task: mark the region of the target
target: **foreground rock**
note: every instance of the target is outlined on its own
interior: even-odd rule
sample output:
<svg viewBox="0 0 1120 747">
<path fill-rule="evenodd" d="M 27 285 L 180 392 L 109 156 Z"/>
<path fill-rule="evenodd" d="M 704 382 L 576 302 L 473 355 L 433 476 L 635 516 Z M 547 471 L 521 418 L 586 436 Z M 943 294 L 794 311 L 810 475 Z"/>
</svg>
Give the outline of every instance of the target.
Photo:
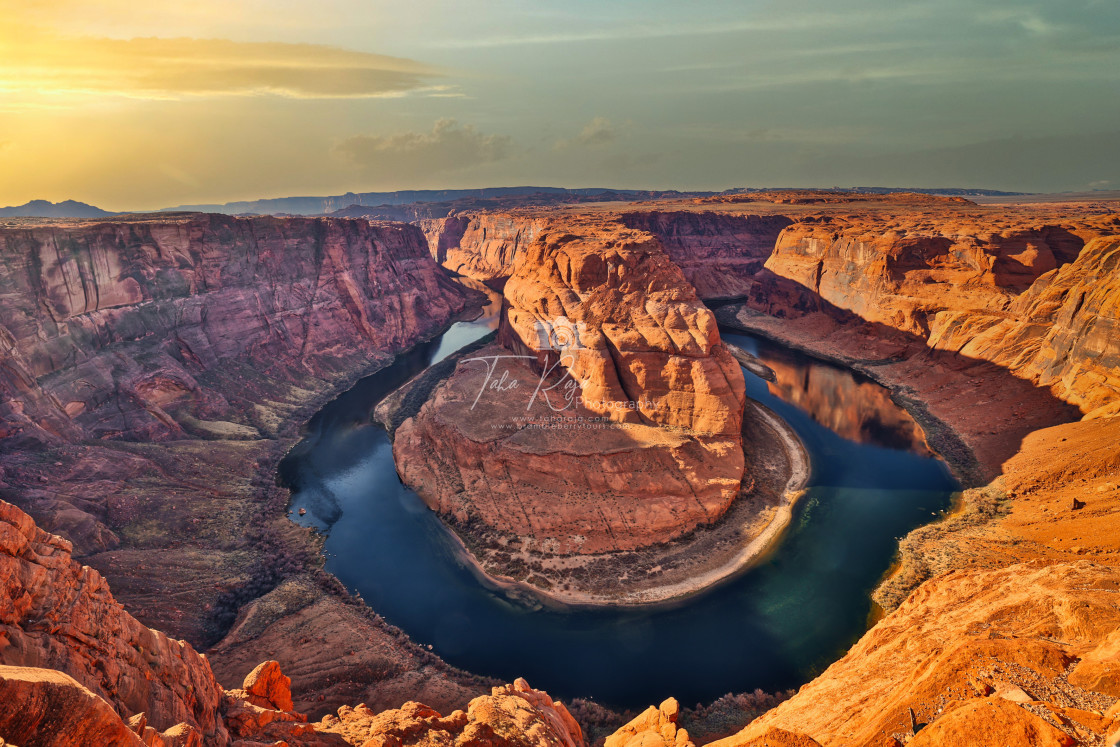
<svg viewBox="0 0 1120 747">
<path fill-rule="evenodd" d="M 67 747 L 71 745 L 119 745 L 129 747 L 139 747 L 143 742 L 108 703 L 67 675 L 52 669 L 0 666 L 0 737 L 14 745 L 33 744 L 54 747 Z"/>
<path fill-rule="evenodd" d="M 225 742 L 225 730 L 218 713 L 223 693 L 207 663 L 192 647 L 141 625 L 116 602 L 101 574 L 72 560 L 70 543 L 37 528 L 29 517 L 11 504 L 0 501 L 0 616 L 0 664 L 65 672 L 90 692 L 113 704 L 128 716 L 144 712 L 153 726 L 162 731 L 182 721 L 220 744 Z"/>
<path fill-rule="evenodd" d="M 1120 626 L 1120 609 L 1114 601 L 1120 590 L 1120 570 L 1083 561 L 1056 565 L 1022 564 L 995 571 L 960 571 L 926 582 L 897 610 L 874 626 L 845 656 L 790 698 L 739 734 L 714 743 L 720 747 L 739 747 L 775 727 L 805 733 L 825 745 L 878 745 L 893 737 L 905 742 L 918 730 L 912 744 L 1026 744 L 1072 744 L 1099 739 L 1120 725 L 1116 696 L 1075 684 L 1078 659 L 1098 659 L 1114 645 L 1110 637 Z M 1034 734 L 1042 741 L 1014 741 L 1014 737 Z M 981 741 L 952 741 L 968 734 Z M 1090 674 L 1079 682 L 1098 682 Z"/>
<path fill-rule="evenodd" d="M 521 678 L 513 684 L 494 688 L 491 694 L 473 698 L 465 711 L 457 710 L 446 716 L 420 703 L 408 702 L 398 709 L 375 713 L 363 705 L 340 708 L 337 716 L 328 716 L 314 726 L 323 732 L 342 735 L 351 744 L 367 747 L 407 747 L 431 745 L 465 747 L 585 747 L 582 731 L 563 704 L 553 701 L 546 693 L 534 690 Z"/>
<path fill-rule="evenodd" d="M 432 709 L 415 703 L 378 715 L 363 705 L 344 708 L 316 725 L 294 707 L 290 680 L 276 661 L 264 661 L 247 674 L 238 689 L 222 690 L 207 661 L 189 645 L 142 626 L 116 602 L 98 573 L 71 560 L 69 542 L 40 530 L 28 516 L 12 505 L 0 500 L 0 738 L 16 745 L 146 745 L 150 747 L 189 747 L 286 743 L 293 747 L 325 747 L 348 744 L 445 744 L 449 734 L 461 745 L 555 745 L 585 747 L 581 729 L 564 706 L 521 680 L 471 701 L 466 712 L 456 711 L 443 720 Z"/>
</svg>

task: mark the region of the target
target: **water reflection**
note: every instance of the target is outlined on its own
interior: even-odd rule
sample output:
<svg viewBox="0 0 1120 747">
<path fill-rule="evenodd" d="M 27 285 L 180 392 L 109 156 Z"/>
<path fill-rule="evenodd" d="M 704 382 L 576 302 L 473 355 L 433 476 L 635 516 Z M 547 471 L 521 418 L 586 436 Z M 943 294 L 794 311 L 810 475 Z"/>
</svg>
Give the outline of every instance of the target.
<svg viewBox="0 0 1120 747">
<path fill-rule="evenodd" d="M 932 454 L 920 426 L 908 413 L 893 401 L 888 390 L 864 376 L 849 370 L 794 354 L 776 345 L 759 340 L 753 353 L 774 371 L 776 380 L 768 385 L 772 394 L 806 412 L 814 420 L 843 438 L 860 443 L 869 444 L 926 455 Z"/>
</svg>

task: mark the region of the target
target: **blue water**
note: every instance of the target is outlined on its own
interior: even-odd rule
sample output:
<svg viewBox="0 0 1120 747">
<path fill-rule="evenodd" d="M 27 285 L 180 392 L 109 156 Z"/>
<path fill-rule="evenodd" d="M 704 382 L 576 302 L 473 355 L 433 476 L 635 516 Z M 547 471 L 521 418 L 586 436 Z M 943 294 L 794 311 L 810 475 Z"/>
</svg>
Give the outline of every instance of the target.
<svg viewBox="0 0 1120 747">
<path fill-rule="evenodd" d="M 745 372 L 749 396 L 771 408 L 798 432 L 814 464 L 809 488 L 778 548 L 761 564 L 733 580 L 671 608 L 573 610 L 535 609 L 490 590 L 457 561 L 444 525 L 397 479 L 388 436 L 368 419 L 373 404 L 407 378 L 493 328 L 497 316 L 492 313 L 478 322 L 457 324 L 438 341 L 422 346 L 329 404 L 310 422 L 308 435 L 281 467 L 281 476 L 293 490 L 292 519 L 326 531 L 327 568 L 377 612 L 454 665 L 508 681 L 519 676 L 559 697 L 585 696 L 616 707 L 643 707 L 673 694 L 687 704 L 710 701 L 727 692 L 796 687 L 841 655 L 865 630 L 872 605 L 868 596 L 893 559 L 899 537 L 948 507 L 956 484 L 944 463 L 928 454 L 923 445 L 886 433 L 849 441 L 819 423 L 827 414 L 804 411 L 778 398 L 764 381 Z M 852 398 L 870 386 L 855 375 L 743 335 L 724 333 L 724 338 L 762 357 L 778 359 L 807 377 L 825 367 L 830 381 L 849 381 Z M 901 413 L 866 412 L 869 422 L 896 421 Z M 884 408 L 881 395 L 849 409 Z"/>
</svg>

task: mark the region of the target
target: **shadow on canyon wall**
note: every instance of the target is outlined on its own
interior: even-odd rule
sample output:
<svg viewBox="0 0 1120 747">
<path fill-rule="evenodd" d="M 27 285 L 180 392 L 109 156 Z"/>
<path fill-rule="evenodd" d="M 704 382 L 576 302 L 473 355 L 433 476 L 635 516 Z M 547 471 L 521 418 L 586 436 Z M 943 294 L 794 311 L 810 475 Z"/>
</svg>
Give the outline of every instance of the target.
<svg viewBox="0 0 1120 747">
<path fill-rule="evenodd" d="M 1000 473 L 1000 465 L 1018 451 L 1023 438 L 1035 430 L 1081 419 L 1081 410 L 1057 397 L 1049 388 L 1039 387 L 997 364 L 949 350 L 931 349 L 921 336 L 866 319 L 832 303 L 798 283 L 764 269 L 756 274 L 750 296 L 712 304 L 721 323 L 743 327 L 736 315 L 740 309 L 748 310 L 746 329 L 853 368 L 890 387 L 896 400 L 912 412 L 925 430 L 931 447 L 953 465 L 965 487 L 984 485 Z"/>
</svg>

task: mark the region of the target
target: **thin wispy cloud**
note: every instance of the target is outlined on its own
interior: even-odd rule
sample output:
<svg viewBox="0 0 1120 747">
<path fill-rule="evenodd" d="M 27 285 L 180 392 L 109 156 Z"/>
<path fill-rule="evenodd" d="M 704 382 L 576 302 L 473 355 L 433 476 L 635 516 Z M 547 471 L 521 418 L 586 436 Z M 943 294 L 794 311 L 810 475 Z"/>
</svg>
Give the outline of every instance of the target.
<svg viewBox="0 0 1120 747">
<path fill-rule="evenodd" d="M 432 83 L 440 76 L 437 70 L 413 61 L 323 45 L 268 42 L 241 42 L 219 39 L 163 38 L 114 39 L 102 38 L 69 38 L 10 28 L 0 38 L 0 89 L 12 94 L 79 94 L 168 100 L 185 96 L 273 95 L 297 98 L 333 98 L 394 96 L 425 89 L 441 90 Z"/>
<path fill-rule="evenodd" d="M 1120 4 L 1114 0 L 844 0 L 697 0 L 691 4 L 659 0 L 461 3 L 453 0 L 199 0 L 189 3 L 166 0 L 0 0 L 0 142 L 0 161 L 20 179 L 0 180 L 0 204 L 18 204 L 32 197 L 79 198 L 116 210 L 264 196 L 521 183 L 697 188 L 796 183 L 829 186 L 854 180 L 936 187 L 974 175 L 972 154 L 990 149 L 990 188 L 1081 188 L 1093 181 L 1120 182 L 1115 147 L 1074 148 L 1079 136 L 1113 131 L 1120 116 Z M 1051 146 L 1070 154 L 1071 168 L 1036 168 L 1033 177 L 1016 164 L 1035 164 Z M 971 146 L 1022 136 L 1024 147 Z M 899 156 L 931 148 L 941 150 L 920 159 Z M 936 165 L 947 154 L 958 160 L 951 170 Z"/>
<path fill-rule="evenodd" d="M 524 46 L 680 38 L 740 34 L 749 32 L 764 33 L 803 31 L 818 29 L 858 28 L 867 24 L 877 13 L 855 11 L 847 13 L 792 14 L 772 17 L 690 25 L 674 24 L 655 25 L 627 24 L 611 28 L 579 29 L 546 33 L 511 34 L 487 37 L 437 40 L 430 45 L 448 49 L 462 49 Z M 894 22 L 929 16 L 928 9 L 917 7 L 909 9 L 900 9 L 891 16 Z"/>
</svg>

